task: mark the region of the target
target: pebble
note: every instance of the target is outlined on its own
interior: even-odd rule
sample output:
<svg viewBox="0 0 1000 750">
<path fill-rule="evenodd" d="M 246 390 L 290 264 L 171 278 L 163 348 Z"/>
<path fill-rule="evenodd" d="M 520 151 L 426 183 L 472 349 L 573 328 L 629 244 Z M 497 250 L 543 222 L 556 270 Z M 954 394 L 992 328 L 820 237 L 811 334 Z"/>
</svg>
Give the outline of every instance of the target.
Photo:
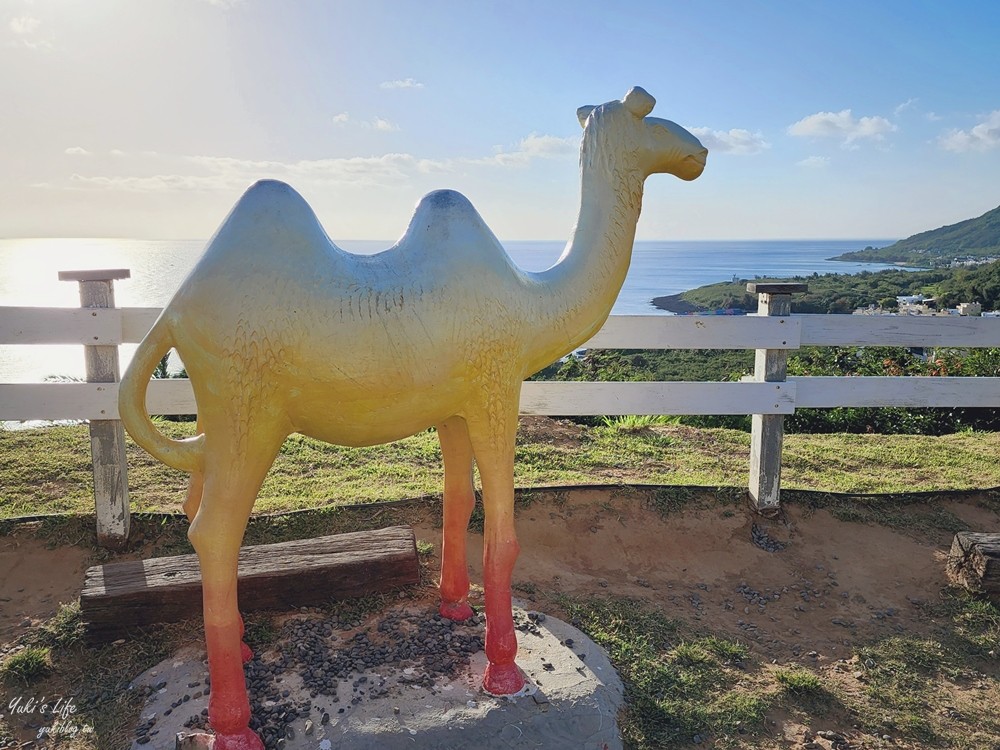
<svg viewBox="0 0 1000 750">
<path fill-rule="evenodd" d="M 258 733 L 267 748 L 282 747 L 296 736 L 292 723 L 308 716 L 313 709 L 311 699 L 302 700 L 295 697 L 290 689 L 280 687 L 284 674 L 295 669 L 312 699 L 322 695 L 336 703 L 340 701 L 337 691 L 341 682 L 354 675 L 352 705 L 359 705 L 364 699 L 385 695 L 388 690 L 385 679 L 372 672 L 385 665 L 412 665 L 400 683 L 431 688 L 438 677 L 451 675 L 468 665 L 469 657 L 483 649 L 483 618 L 477 614 L 460 624 L 436 614 L 430 616 L 401 612 L 391 612 L 364 627 L 357 620 L 344 617 L 323 619 L 312 616 L 310 611 L 303 610 L 302 615 L 284 623 L 275 645 L 276 657 L 271 652 L 265 661 L 258 652 L 244 668 L 251 709 L 250 728 Z M 526 618 L 522 615 L 516 623 L 526 632 L 538 632 L 537 625 L 546 619 L 542 613 L 532 613 Z M 186 728 L 207 730 L 207 715 L 192 715 L 185 723 Z M 304 732 L 309 736 L 314 732 L 315 723 L 306 719 Z M 328 725 L 331 720 L 330 712 L 322 712 L 320 725 Z M 193 698 L 186 694 L 164 713 Z M 195 699 L 210 692 L 207 687 L 194 695 Z M 199 687 L 201 682 L 191 682 L 187 687 Z"/>
<path fill-rule="evenodd" d="M 779 552 L 785 549 L 787 545 L 770 537 L 767 532 L 755 523 L 753 523 L 751 531 L 751 540 L 754 545 L 767 552 Z"/>
</svg>

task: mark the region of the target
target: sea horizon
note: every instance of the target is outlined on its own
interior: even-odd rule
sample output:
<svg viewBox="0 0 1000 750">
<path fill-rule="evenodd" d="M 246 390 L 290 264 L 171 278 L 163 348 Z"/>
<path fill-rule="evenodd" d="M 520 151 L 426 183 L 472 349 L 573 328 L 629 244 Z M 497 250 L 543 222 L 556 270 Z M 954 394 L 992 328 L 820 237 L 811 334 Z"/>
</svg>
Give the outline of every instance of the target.
<svg viewBox="0 0 1000 750">
<path fill-rule="evenodd" d="M 668 315 L 652 304 L 653 298 L 676 294 L 708 284 L 738 279 L 779 278 L 828 273 L 848 274 L 892 268 L 896 265 L 830 261 L 830 257 L 871 245 L 877 247 L 893 243 L 892 239 L 855 238 L 851 239 L 752 240 L 636 240 L 629 272 L 611 313 L 617 315 Z M 163 307 L 205 249 L 206 240 L 154 240 L 99 238 L 29 238 L 0 240 L 0 306 L 78 307 L 79 303 L 77 283 L 58 281 L 57 272 L 67 270 L 128 268 L 132 277 L 115 282 L 116 305 L 123 307 Z M 49 377 L 83 377 L 83 352 L 79 346 L 0 346 L 0 382 L 39 382 Z M 514 262 L 526 271 L 542 271 L 556 262 L 566 243 L 561 240 L 514 240 L 501 243 Z M 333 240 L 342 250 L 371 255 L 394 244 L 384 240 Z M 122 368 L 130 358 L 135 346 L 121 346 Z"/>
</svg>

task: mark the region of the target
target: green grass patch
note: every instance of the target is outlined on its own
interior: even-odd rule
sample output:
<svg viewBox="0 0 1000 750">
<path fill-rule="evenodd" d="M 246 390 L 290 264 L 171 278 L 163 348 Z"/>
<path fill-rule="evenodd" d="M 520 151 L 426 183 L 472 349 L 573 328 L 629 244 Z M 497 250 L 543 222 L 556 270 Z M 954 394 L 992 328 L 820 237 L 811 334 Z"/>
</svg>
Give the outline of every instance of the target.
<svg viewBox="0 0 1000 750">
<path fill-rule="evenodd" d="M 515 484 L 520 487 L 575 483 L 620 484 L 630 483 L 741 488 L 746 484 L 750 436 L 740 430 L 695 428 L 642 417 L 623 419 L 584 429 L 573 438 L 551 440 L 544 436 L 521 435 L 515 459 Z M 963 433 L 937 437 L 894 435 L 787 435 L 782 486 L 838 493 L 905 493 L 917 490 L 963 490 L 1000 486 L 994 455 L 1000 454 L 1000 433 Z M 365 448 L 334 446 L 295 434 L 285 442 L 260 491 L 255 510 L 260 513 L 335 506 L 440 494 L 443 484 L 440 450 L 433 430 L 388 445 Z M 0 519 L 40 514 L 93 514 L 92 477 L 86 425 L 0 432 Z M 186 493 L 187 476 L 161 464 L 127 440 L 130 495 L 134 512 L 179 512 Z M 195 424 L 159 421 L 158 428 L 174 438 L 192 435 Z"/>
<path fill-rule="evenodd" d="M 814 673 L 801 667 L 776 669 L 774 676 L 776 681 L 785 693 L 798 697 L 813 697 L 821 695 L 824 691 L 823 684 L 819 677 Z"/>
<path fill-rule="evenodd" d="M 607 650 L 625 685 L 626 705 L 620 720 L 626 744 L 638 748 L 662 748 L 686 745 L 696 736 L 732 737 L 744 733 L 752 735 L 760 729 L 775 694 L 759 691 L 742 667 L 750 652 L 744 644 L 717 636 L 688 633 L 684 626 L 667 618 L 649 605 L 638 600 L 614 598 L 581 600 L 563 599 L 562 605 L 585 632 Z"/>
<path fill-rule="evenodd" d="M 52 661 L 49 647 L 29 646 L 10 655 L 0 665 L 0 679 L 10 684 L 30 684 L 50 674 L 52 670 Z"/>
</svg>

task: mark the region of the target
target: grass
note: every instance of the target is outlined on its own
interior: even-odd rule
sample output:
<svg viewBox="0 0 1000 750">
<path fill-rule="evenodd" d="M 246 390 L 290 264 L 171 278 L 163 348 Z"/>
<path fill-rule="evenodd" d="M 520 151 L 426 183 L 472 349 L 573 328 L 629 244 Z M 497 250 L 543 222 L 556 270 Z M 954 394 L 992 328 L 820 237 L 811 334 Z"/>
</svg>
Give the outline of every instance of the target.
<svg viewBox="0 0 1000 750">
<path fill-rule="evenodd" d="M 621 675 L 626 690 L 626 705 L 619 719 L 626 744 L 639 748 L 657 748 L 681 746 L 710 733 L 719 738 L 748 734 L 754 737 L 763 727 L 764 719 L 775 697 L 774 692 L 760 692 L 756 681 L 744 668 L 749 655 L 749 648 L 740 642 L 710 634 L 693 634 L 681 623 L 669 619 L 647 603 L 631 599 L 564 599 L 561 603 L 575 623 L 605 649 Z"/>
<path fill-rule="evenodd" d="M 775 670 L 774 677 L 777 683 L 785 693 L 795 697 L 807 697 L 820 696 L 825 692 L 822 681 L 813 671 L 800 667 Z"/>
<path fill-rule="evenodd" d="M 52 663 L 49 647 L 31 646 L 22 649 L 7 657 L 0 665 L 0 677 L 9 684 L 30 684 L 51 673 L 52 669 Z"/>
<path fill-rule="evenodd" d="M 739 488 L 746 485 L 750 436 L 737 430 L 693 428 L 640 418 L 626 418 L 580 431 L 578 438 L 555 441 L 522 437 L 517 447 L 515 480 L 518 487 L 578 483 L 621 484 L 631 483 Z M 994 458 L 1000 451 L 1000 433 L 964 433 L 939 437 L 863 435 L 786 435 L 782 483 L 784 488 L 836 493 L 907 493 L 916 490 L 960 490 L 1000 486 L 1000 476 Z M 399 499 L 440 493 L 444 480 L 436 436 L 431 430 L 389 445 L 354 449 L 330 445 L 295 434 L 286 441 L 260 491 L 255 510 L 262 513 Z M 85 425 L 18 431 L 0 431 L 0 519 L 31 515 L 91 513 L 93 509 L 89 440 Z M 186 475 L 159 464 L 129 440 L 127 446 L 131 500 L 134 512 L 179 512 L 186 488 Z M 160 429 L 175 438 L 192 434 L 193 423 L 159 422 Z"/>
<path fill-rule="evenodd" d="M 706 746 L 746 749 L 772 743 L 768 722 L 783 711 L 809 726 L 822 727 L 828 718 L 875 736 L 890 735 L 905 746 L 992 750 L 1000 737 L 1000 688 L 996 665 L 1000 647 L 1000 609 L 986 601 L 951 591 L 923 606 L 922 621 L 935 627 L 854 645 L 850 672 L 837 680 L 809 665 L 764 663 L 747 644 L 724 633 L 695 628 L 665 616 L 655 602 L 617 598 L 558 598 L 555 605 L 608 651 L 626 686 L 626 706 L 620 721 L 628 747 L 641 750 L 689 747 L 696 737 Z M 967 433 L 940 437 L 857 435 L 787 435 L 784 472 L 785 500 L 828 512 L 841 521 L 883 525 L 906 533 L 949 532 L 967 528 L 961 518 L 915 494 L 919 490 L 970 490 L 1000 486 L 994 455 L 1000 454 L 1000 434 Z M 553 440 L 522 438 L 517 458 L 518 506 L 523 509 L 543 500 L 558 508 L 557 493 L 530 488 L 536 485 L 576 483 L 668 485 L 621 493 L 645 504 L 663 517 L 708 507 L 732 514 L 743 500 L 750 440 L 745 433 L 636 420 L 612 421 Z M 262 490 L 244 543 L 266 543 L 419 521 L 440 525 L 440 503 L 426 498 L 392 506 L 371 502 L 440 494 L 442 478 L 436 435 L 429 431 L 388 446 L 351 450 L 295 436 L 287 440 Z M 89 648 L 82 643 L 78 604 L 71 604 L 32 631 L 0 660 L 0 677 L 13 691 L 28 683 L 39 694 L 70 686 L 79 699 L 81 720 L 92 727 L 100 745 L 80 744 L 81 750 L 123 746 L 140 699 L 126 687 L 134 676 L 166 656 L 180 643 L 201 638 L 191 626 L 169 626 L 111 647 Z M 89 443 L 85 427 L 62 427 L 22 432 L 0 432 L 0 521 L 28 514 L 64 514 L 42 520 L 35 531 L 53 544 L 93 544 L 93 526 Z M 161 466 L 129 442 L 129 482 L 134 508 L 133 523 L 156 555 L 191 552 L 183 517 L 153 515 L 150 511 L 180 512 L 186 476 Z M 330 606 L 330 614 L 351 622 L 387 604 L 385 596 Z M 268 615 L 247 617 L 247 639 L 256 646 L 272 643 L 277 631 Z M 518 592 L 545 603 L 550 595 L 543 584 L 525 580 L 513 584 Z M 418 543 L 423 570 L 434 566 L 434 545 Z M 981 504 L 1000 509 L 1000 492 L 980 491 Z M 193 424 L 161 423 L 175 437 L 190 434 Z M 478 502 L 471 527 L 481 530 L 482 508 Z M 0 718 L 0 748 L 8 739 Z"/>
</svg>

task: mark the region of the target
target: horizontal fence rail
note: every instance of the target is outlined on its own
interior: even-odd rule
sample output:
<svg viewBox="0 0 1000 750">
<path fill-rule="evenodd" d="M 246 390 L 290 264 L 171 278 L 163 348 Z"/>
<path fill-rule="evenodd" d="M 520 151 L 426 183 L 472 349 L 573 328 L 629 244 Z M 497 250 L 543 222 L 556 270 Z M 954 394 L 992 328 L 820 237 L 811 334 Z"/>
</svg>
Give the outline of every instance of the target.
<svg viewBox="0 0 1000 750">
<path fill-rule="evenodd" d="M 751 455 L 751 494 L 760 509 L 777 506 L 780 469 L 782 418 L 799 408 L 864 407 L 1000 407 L 1000 377 L 786 377 L 784 363 L 787 353 L 805 346 L 890 346 L 962 349 L 1000 346 L 1000 318 L 929 316 L 788 315 L 788 301 L 803 285 L 750 284 L 748 289 L 760 295 L 761 313 L 745 316 L 612 316 L 583 348 L 650 349 L 753 349 L 758 353 L 754 375 L 739 382 L 572 382 L 530 381 L 522 384 L 521 413 L 557 416 L 606 415 L 754 415 Z M 0 307 L 0 345 L 70 344 L 87 346 L 87 352 L 115 352 L 118 345 L 139 343 L 160 315 L 160 308 L 115 308 L 112 293 L 109 307 L 54 308 Z M 60 382 L 56 383 L 0 383 L 0 420 L 118 420 L 118 382 Z M 172 415 L 195 414 L 197 409 L 190 381 L 174 378 L 150 381 L 146 405 L 151 414 Z M 84 284 L 108 283 L 128 271 L 111 271 L 102 283 L 98 273 L 67 273 L 63 278 Z"/>
</svg>

